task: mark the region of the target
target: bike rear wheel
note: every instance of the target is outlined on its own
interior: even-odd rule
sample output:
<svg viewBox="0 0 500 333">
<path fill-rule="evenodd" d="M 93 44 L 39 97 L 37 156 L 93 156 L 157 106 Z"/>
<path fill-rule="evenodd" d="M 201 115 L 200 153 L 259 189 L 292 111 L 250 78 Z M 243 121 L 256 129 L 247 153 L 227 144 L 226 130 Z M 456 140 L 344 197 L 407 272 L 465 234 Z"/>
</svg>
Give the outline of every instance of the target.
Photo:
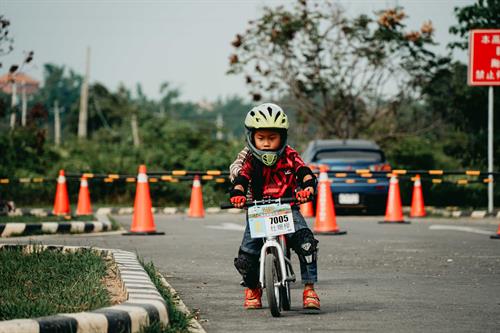
<svg viewBox="0 0 500 333">
<path fill-rule="evenodd" d="M 277 261 L 275 255 L 272 253 L 268 253 L 265 258 L 265 286 L 268 303 L 271 313 L 273 317 L 278 317 L 281 315 L 280 288 L 281 290 Z"/>
</svg>

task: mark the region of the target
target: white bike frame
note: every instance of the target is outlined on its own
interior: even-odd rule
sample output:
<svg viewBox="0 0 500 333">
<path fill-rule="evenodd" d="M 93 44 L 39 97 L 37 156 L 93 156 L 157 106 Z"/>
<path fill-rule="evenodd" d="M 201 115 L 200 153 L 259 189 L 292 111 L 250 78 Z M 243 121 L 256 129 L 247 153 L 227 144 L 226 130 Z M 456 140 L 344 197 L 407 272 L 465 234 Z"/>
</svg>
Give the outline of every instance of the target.
<svg viewBox="0 0 500 333">
<path fill-rule="evenodd" d="M 264 276 L 265 258 L 269 248 L 275 248 L 278 256 L 278 259 L 281 272 L 282 279 L 280 283 L 283 287 L 288 279 L 293 280 L 295 279 L 291 263 L 288 258 L 285 257 L 281 244 L 277 240 L 276 235 L 271 237 L 266 237 L 266 240 L 261 250 L 260 257 L 260 268 L 259 277 L 260 285 L 266 287 L 264 281 Z M 287 277 L 286 262 L 290 265 L 291 273 L 291 277 Z"/>
</svg>

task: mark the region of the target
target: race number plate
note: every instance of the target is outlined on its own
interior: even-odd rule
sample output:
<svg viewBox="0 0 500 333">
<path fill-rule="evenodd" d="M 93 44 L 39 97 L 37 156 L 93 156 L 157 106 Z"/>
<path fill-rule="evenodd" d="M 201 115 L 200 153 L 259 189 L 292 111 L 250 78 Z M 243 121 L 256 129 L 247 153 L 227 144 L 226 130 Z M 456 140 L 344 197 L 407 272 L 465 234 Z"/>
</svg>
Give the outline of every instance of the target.
<svg viewBox="0 0 500 333">
<path fill-rule="evenodd" d="M 248 210 L 248 218 L 251 236 L 253 238 L 259 238 L 275 236 L 292 233 L 295 232 L 291 208 L 289 204 L 269 204 L 271 205 L 257 206 L 251 206 Z"/>
</svg>

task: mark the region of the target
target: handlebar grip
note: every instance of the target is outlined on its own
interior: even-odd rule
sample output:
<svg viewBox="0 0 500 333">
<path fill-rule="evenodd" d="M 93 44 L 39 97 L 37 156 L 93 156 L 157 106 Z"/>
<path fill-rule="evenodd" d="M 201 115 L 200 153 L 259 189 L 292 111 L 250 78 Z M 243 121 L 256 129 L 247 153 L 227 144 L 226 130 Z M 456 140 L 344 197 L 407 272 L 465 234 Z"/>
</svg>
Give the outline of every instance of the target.
<svg viewBox="0 0 500 333">
<path fill-rule="evenodd" d="M 291 197 L 289 198 L 283 198 L 281 199 L 281 203 L 292 203 L 297 202 L 298 204 L 298 200 L 295 198 Z"/>
<path fill-rule="evenodd" d="M 232 205 L 234 204 L 228 203 L 221 203 L 220 206 L 221 209 L 225 209 L 236 208 Z"/>
</svg>

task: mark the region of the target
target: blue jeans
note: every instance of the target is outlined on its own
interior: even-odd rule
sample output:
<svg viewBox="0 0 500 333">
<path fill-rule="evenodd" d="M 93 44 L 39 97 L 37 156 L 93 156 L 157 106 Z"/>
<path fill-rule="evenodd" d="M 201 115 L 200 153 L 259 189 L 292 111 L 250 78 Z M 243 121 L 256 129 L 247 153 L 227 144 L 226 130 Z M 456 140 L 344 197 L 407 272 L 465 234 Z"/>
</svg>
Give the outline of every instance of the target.
<svg viewBox="0 0 500 333">
<path fill-rule="evenodd" d="M 246 220 L 247 221 L 245 230 L 240 248 L 241 250 L 250 254 L 260 256 L 260 251 L 264 243 L 264 239 L 260 238 L 251 238 L 249 225 L 248 222 L 248 212 Z M 300 261 L 301 277 L 302 283 L 305 284 L 313 283 L 317 282 L 317 260 L 310 264 L 306 264 Z M 306 228 L 308 227 L 304 218 L 298 209 L 292 209 L 292 214 L 294 222 L 295 231 Z M 285 236 L 289 242 L 289 237 L 294 234 L 290 234 Z"/>
</svg>

